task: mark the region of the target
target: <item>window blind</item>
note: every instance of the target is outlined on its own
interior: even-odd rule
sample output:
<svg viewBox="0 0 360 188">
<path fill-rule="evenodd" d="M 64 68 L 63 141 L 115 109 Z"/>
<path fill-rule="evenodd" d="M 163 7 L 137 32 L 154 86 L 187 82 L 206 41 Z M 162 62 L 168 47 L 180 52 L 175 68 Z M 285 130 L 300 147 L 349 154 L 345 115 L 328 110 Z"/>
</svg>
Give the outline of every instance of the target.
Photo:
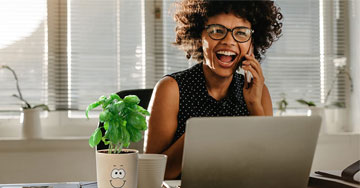
<svg viewBox="0 0 360 188">
<path fill-rule="evenodd" d="M 346 11 L 344 1 L 340 0 L 334 0 L 330 1 L 324 0 L 309 0 L 299 1 L 277 0 L 276 3 L 281 9 L 284 17 L 283 22 L 283 35 L 269 50 L 262 65 L 268 88 L 272 97 L 274 107 L 277 108 L 277 102 L 285 96 L 289 104 L 288 108 L 302 108 L 306 107 L 295 101 L 298 99 L 302 99 L 315 102 L 317 106 L 326 105 L 335 102 L 345 103 L 346 88 L 342 87 L 344 84 L 344 75 L 336 75 L 336 68 L 334 65 L 334 60 L 346 56 L 346 24 Z M 331 97 L 325 104 L 326 95 L 331 87 L 331 85 L 334 85 Z"/>
<path fill-rule="evenodd" d="M 35 0 L 31 1 L 23 0 L 15 0 L 11 1 L 0 1 L 0 8 L 0 65 L 7 65 L 15 71 L 18 77 L 21 90 L 24 99 L 28 101 L 32 105 L 47 103 L 48 99 L 47 94 L 47 40 L 47 4 L 46 0 Z M 6 69 L 0 69 L 0 109 L 1 117 L 17 117 L 20 113 L 20 108 L 22 103 L 12 95 L 14 94 L 19 95 L 16 88 L 16 82 L 11 72 Z"/>
<path fill-rule="evenodd" d="M 69 109 L 82 110 L 79 114 L 83 115 L 83 111 L 87 105 L 96 100 L 98 97 L 126 89 L 143 88 L 146 86 L 146 66 L 144 56 L 145 51 L 143 27 L 144 29 L 143 1 L 123 0 L 119 1 L 113 0 L 70 0 L 68 10 L 68 64 L 68 77 Z"/>
<path fill-rule="evenodd" d="M 283 35 L 268 51 L 262 63 L 262 67 L 266 80 L 266 84 L 269 88 L 273 103 L 273 107 L 277 109 L 277 102 L 281 100 L 284 95 L 289 103 L 289 108 L 304 108 L 306 107 L 296 102 L 297 99 L 303 99 L 314 102 L 318 105 L 324 105 L 326 95 L 331 87 L 331 85 L 334 85 L 330 96 L 327 103 L 340 102 L 345 104 L 347 87 L 345 75 L 336 75 L 336 68 L 333 63 L 335 59 L 346 57 L 346 5 L 346 0 L 310 0 L 298 1 L 278 0 L 274 2 L 280 7 L 284 17 L 283 22 Z M 175 39 L 175 24 L 171 14 L 173 7 L 173 1 L 169 0 L 162 1 L 157 0 L 157 6 L 162 8 L 162 17 L 156 21 L 157 34 L 156 39 L 157 44 L 162 44 L 157 53 L 157 63 L 162 62 L 159 66 L 164 70 L 157 76 L 158 78 L 164 74 L 169 73 L 184 69 L 190 66 L 187 62 L 183 52 L 170 45 Z"/>
<path fill-rule="evenodd" d="M 172 45 L 175 39 L 175 23 L 172 17 L 174 0 L 69 0 L 35 0 L 31 2 L 17 0 L 0 4 L 0 24 L 8 27 L 1 27 L 0 54 L 0 64 L 10 65 L 18 74 L 23 95 L 32 104 L 47 103 L 52 110 L 71 110 L 70 117 L 83 117 L 83 110 L 100 96 L 121 90 L 152 87 L 163 75 L 185 69 L 195 63 L 185 59 L 184 52 Z M 275 108 L 283 93 L 285 93 L 291 109 L 304 107 L 294 101 L 300 98 L 313 101 L 318 104 L 324 103 L 328 89 L 333 88 L 328 102 L 346 102 L 349 84 L 345 75 L 338 75 L 334 60 L 348 57 L 347 20 L 347 2 L 343 0 L 308 0 L 298 1 L 278 0 L 274 2 L 281 7 L 284 18 L 283 36 L 269 50 L 262 64 L 263 69 Z M 19 101 L 10 96 L 16 92 L 14 79 L 9 71 L 0 69 L 0 111 L 15 115 L 19 114 Z"/>
<path fill-rule="evenodd" d="M 279 0 L 275 2 L 281 9 L 283 16 L 283 20 L 282 37 L 277 41 L 273 45 L 268 51 L 262 65 L 267 87 L 268 87 L 272 98 L 274 108 L 277 108 L 277 102 L 281 100 L 284 95 L 289 104 L 289 108 L 302 107 L 295 101 L 298 99 L 305 99 L 319 104 L 321 100 L 320 54 L 319 1 L 313 0 L 295 1 Z"/>
</svg>

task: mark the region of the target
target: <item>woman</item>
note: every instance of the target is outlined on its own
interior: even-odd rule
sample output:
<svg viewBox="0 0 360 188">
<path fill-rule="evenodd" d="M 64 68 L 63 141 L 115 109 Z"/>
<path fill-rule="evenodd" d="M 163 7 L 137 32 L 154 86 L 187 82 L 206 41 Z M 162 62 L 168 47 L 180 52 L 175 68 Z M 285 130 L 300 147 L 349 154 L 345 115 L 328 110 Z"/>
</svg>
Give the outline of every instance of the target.
<svg viewBox="0 0 360 188">
<path fill-rule="evenodd" d="M 192 58 L 198 60 L 198 64 L 186 70 L 168 75 L 159 81 L 155 87 L 149 107 L 151 114 L 149 121 L 149 126 L 146 153 L 162 153 L 168 156 L 165 178 L 170 179 L 177 178 L 181 172 L 182 155 L 186 120 L 191 117 L 210 116 L 239 116 L 256 115 L 261 116 L 273 114 L 271 98 L 268 90 L 264 83 L 264 76 L 259 62 L 262 56 L 275 40 L 279 38 L 282 26 L 280 22 L 282 15 L 272 1 L 221 1 L 199 0 L 184 0 L 176 5 L 175 19 L 177 23 L 175 44 L 185 51 L 188 59 Z M 251 73 L 252 79 L 248 81 L 244 76 L 235 72 L 240 65 L 247 74 Z"/>
</svg>

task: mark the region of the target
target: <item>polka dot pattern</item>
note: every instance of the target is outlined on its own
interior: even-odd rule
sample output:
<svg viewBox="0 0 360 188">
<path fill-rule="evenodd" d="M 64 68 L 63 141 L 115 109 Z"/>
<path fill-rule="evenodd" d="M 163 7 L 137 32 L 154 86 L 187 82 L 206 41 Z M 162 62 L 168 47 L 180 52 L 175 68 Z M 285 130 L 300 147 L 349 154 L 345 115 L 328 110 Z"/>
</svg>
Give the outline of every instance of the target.
<svg viewBox="0 0 360 188">
<path fill-rule="evenodd" d="M 186 121 L 191 117 L 205 117 L 228 116 L 248 116 L 249 114 L 243 95 L 243 90 L 244 78 L 241 74 L 235 73 L 229 88 L 228 95 L 224 98 L 218 101 L 209 95 L 205 83 L 205 79 L 203 71 L 202 63 L 199 63 L 188 69 L 165 76 L 173 77 L 176 80 L 179 87 L 179 92 L 180 96 L 179 103 L 178 124 L 173 143 L 182 136 L 185 132 Z"/>
</svg>

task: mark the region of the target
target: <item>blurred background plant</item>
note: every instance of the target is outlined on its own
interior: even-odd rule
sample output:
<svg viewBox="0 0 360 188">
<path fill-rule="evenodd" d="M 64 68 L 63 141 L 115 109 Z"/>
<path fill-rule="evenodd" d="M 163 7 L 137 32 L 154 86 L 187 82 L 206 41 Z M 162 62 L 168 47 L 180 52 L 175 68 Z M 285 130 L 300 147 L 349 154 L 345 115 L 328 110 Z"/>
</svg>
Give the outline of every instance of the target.
<svg viewBox="0 0 360 188">
<path fill-rule="evenodd" d="M 305 105 L 309 107 L 314 107 L 317 105 L 312 101 L 307 101 L 303 99 L 302 99 L 295 100 L 301 104 Z"/>
<path fill-rule="evenodd" d="M 286 111 L 288 104 L 288 103 L 286 99 L 286 95 L 285 93 L 281 93 L 281 97 L 280 101 L 277 102 L 278 106 L 278 115 L 283 115 Z"/>
<path fill-rule="evenodd" d="M 23 103 L 22 108 L 24 109 L 28 109 L 43 108 L 41 109 L 49 111 L 48 105 L 42 104 L 32 106 L 27 100 L 25 100 L 21 92 L 21 90 L 19 86 L 19 81 L 15 71 L 10 67 L 6 65 L 2 65 L 1 64 L 0 69 L 6 69 L 12 72 L 13 75 L 16 82 L 16 87 L 18 92 L 18 96 L 17 94 L 13 94 L 12 96 L 18 99 Z"/>
<path fill-rule="evenodd" d="M 335 58 L 333 61 L 336 71 L 335 75 L 329 89 L 325 97 L 325 99 L 324 103 L 326 107 L 333 106 L 337 107 L 344 108 L 346 107 L 345 102 L 342 102 L 336 101 L 329 104 L 328 103 L 330 96 L 331 95 L 335 85 L 336 81 L 342 76 L 344 76 L 349 80 L 350 84 L 350 92 L 353 92 L 353 81 L 350 72 L 349 68 L 347 65 L 347 59 L 346 57 L 342 57 L 340 58 Z"/>
</svg>

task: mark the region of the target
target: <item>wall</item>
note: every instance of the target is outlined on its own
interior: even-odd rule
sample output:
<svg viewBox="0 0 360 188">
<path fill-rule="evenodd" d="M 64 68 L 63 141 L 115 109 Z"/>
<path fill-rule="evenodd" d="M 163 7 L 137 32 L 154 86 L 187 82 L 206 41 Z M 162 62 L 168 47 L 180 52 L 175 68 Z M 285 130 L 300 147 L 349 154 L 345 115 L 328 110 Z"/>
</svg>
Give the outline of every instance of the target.
<svg viewBox="0 0 360 188">
<path fill-rule="evenodd" d="M 353 83 L 353 91 L 351 94 L 351 103 L 350 101 L 351 113 L 352 129 L 357 132 L 360 132 L 360 115 L 359 117 L 360 111 L 360 74 L 359 76 L 360 68 L 360 58 L 359 54 L 360 50 L 360 35 L 359 37 L 360 29 L 360 0 L 350 0 L 349 3 L 349 12 L 350 40 L 350 66 Z"/>
</svg>

